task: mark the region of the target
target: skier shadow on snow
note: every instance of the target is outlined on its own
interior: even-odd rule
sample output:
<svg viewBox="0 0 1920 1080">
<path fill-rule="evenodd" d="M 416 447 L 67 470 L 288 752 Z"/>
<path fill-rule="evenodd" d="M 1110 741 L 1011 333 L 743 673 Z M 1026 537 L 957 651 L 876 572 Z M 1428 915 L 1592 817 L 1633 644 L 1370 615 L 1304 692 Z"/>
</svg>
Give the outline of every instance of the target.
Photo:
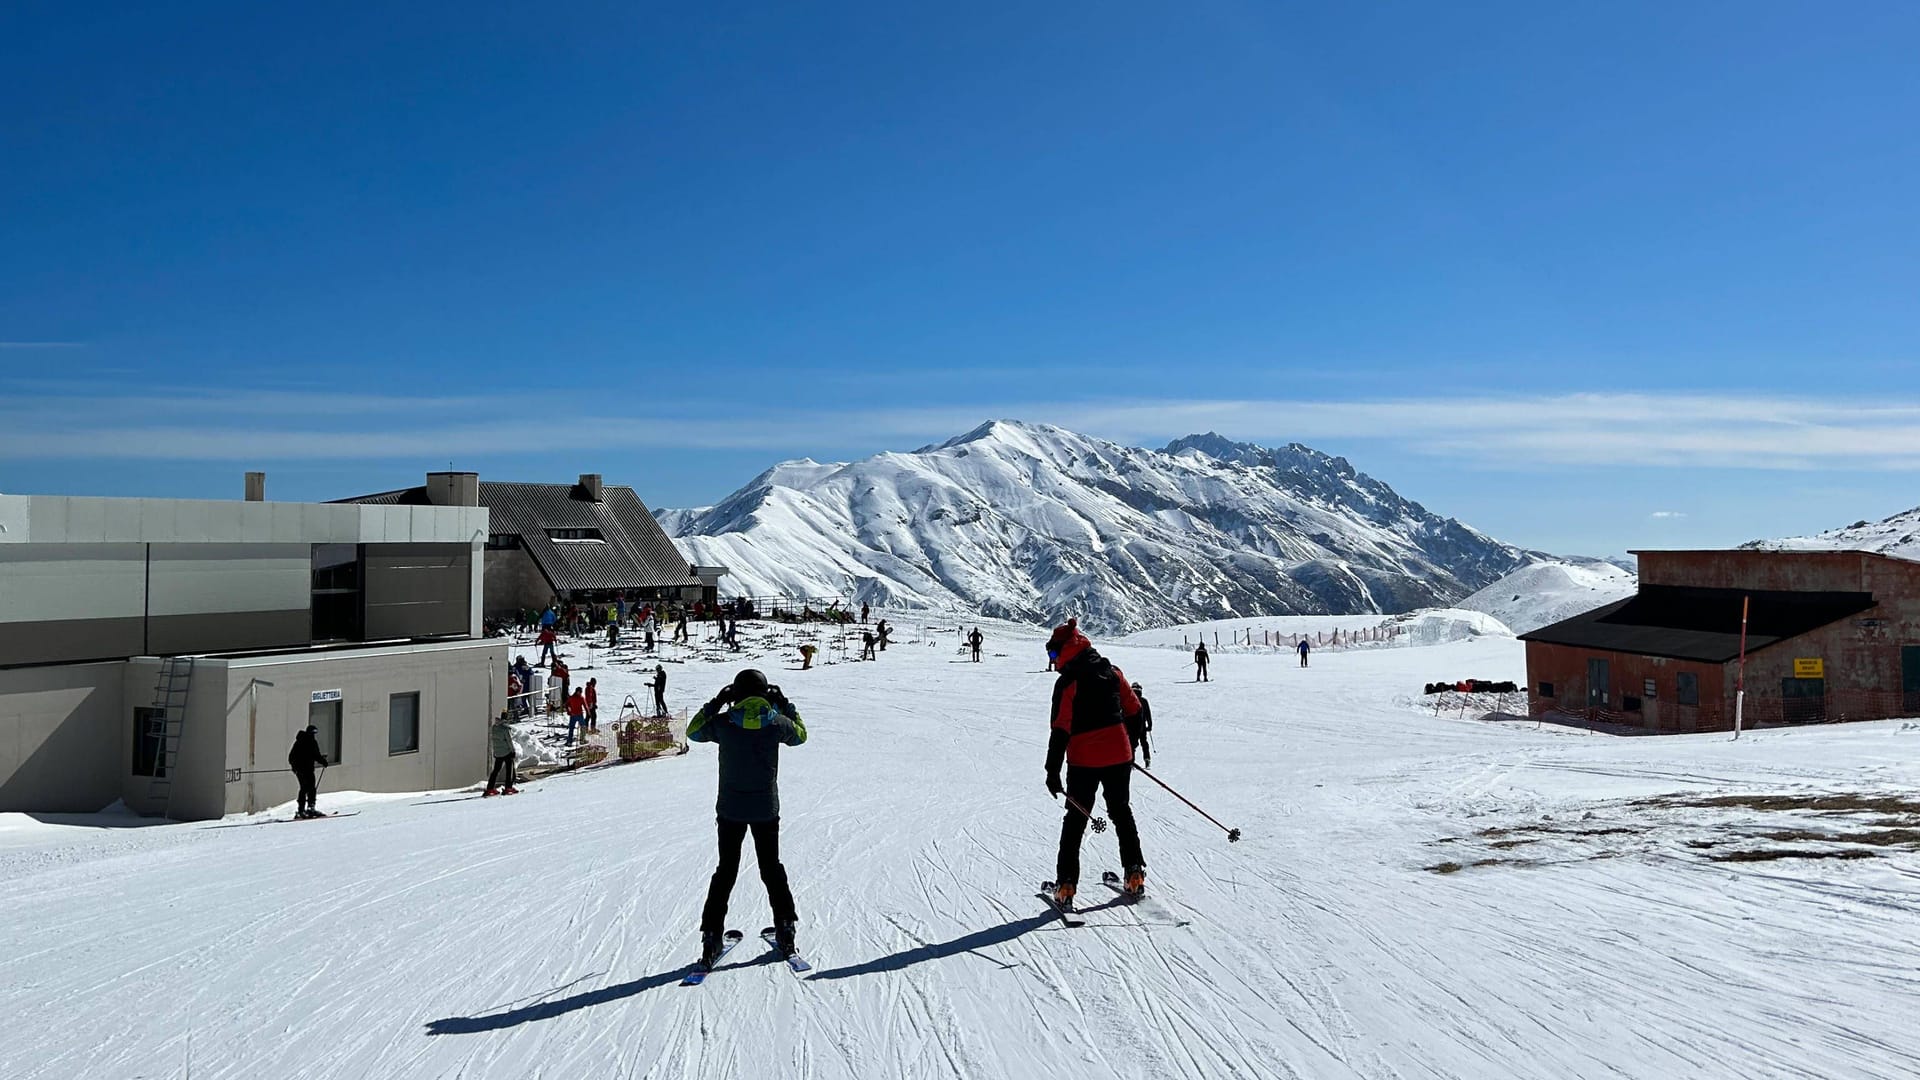
<svg viewBox="0 0 1920 1080">
<path fill-rule="evenodd" d="M 426 1032 L 429 1036 L 474 1034 L 495 1031 L 550 1019 L 572 1012 L 625 999 L 649 990 L 680 983 L 694 968 L 690 963 L 669 971 L 555 1000 L 543 1001 L 488 1015 L 444 1018 L 428 1022 Z M 717 973 L 739 968 L 765 966 L 774 962 L 769 954 L 757 958 L 719 966 L 712 970 Z"/>
<path fill-rule="evenodd" d="M 947 942 L 927 944 L 855 965 L 815 971 L 809 981 L 840 979 L 903 969 L 912 965 L 976 951 L 985 947 L 1004 943 L 1058 921 L 1060 917 L 1057 912 L 1047 911 L 1029 917 L 1021 918 L 999 926 L 974 932 Z M 1019 967 L 983 954 L 984 958 L 1002 968 Z"/>
</svg>

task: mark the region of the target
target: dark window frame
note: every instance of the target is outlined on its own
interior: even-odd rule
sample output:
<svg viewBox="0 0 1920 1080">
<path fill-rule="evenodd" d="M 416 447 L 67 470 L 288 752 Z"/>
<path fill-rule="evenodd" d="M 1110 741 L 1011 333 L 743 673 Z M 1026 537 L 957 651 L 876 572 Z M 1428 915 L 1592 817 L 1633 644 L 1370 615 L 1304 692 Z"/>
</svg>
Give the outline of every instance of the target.
<svg viewBox="0 0 1920 1080">
<path fill-rule="evenodd" d="M 419 690 L 389 694 L 389 729 L 388 752 L 390 757 L 420 752 L 420 703 L 421 695 Z M 411 705 L 411 745 L 395 748 L 395 707 L 404 701 L 409 701 Z"/>
<path fill-rule="evenodd" d="M 1697 707 L 1699 703 L 1698 673 L 1681 671 L 1675 674 L 1675 694 L 1676 704 Z"/>
<path fill-rule="evenodd" d="M 137 706 L 133 708 L 134 724 L 134 737 L 131 775 L 160 779 L 165 777 L 163 745 L 164 735 L 154 737 L 149 730 L 156 715 L 164 716 L 164 710 L 148 706 Z"/>
<path fill-rule="evenodd" d="M 594 542 L 605 542 L 605 537 L 601 529 L 594 527 L 550 527 L 545 530 L 550 540 L 561 541 Z"/>
</svg>

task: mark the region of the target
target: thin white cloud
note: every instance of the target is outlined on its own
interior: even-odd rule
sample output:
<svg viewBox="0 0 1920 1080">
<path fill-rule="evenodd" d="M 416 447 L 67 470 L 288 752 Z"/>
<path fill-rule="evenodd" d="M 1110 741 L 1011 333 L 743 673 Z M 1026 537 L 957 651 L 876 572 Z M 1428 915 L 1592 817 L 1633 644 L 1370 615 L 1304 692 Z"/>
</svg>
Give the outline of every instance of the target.
<svg viewBox="0 0 1920 1080">
<path fill-rule="evenodd" d="M 1034 420 L 1138 445 L 1159 445 L 1181 435 L 1213 429 L 1237 440 L 1267 443 L 1378 442 L 1487 470 L 1708 467 L 1787 471 L 1844 468 L 1875 470 L 1920 470 L 1920 401 L 1785 398 L 1766 395 L 1583 393 L 1579 394 L 1352 400 L 1115 400 L 1062 403 L 1028 401 L 823 411 L 746 408 L 654 399 L 623 416 L 597 402 L 590 413 L 569 412 L 567 430 L 608 449 L 656 447 L 753 450 L 821 455 L 908 447 L 950 438 L 993 416 Z M 358 394 L 271 388 L 153 398 L 117 393 L 0 394 L 0 458 L 264 461 L 403 459 L 540 452 L 537 430 L 579 399 L 551 394 Z"/>
<path fill-rule="evenodd" d="M 1655 519 L 1681 519 L 1689 516 L 1684 512 L 1662 510 L 1649 513 L 1649 517 Z"/>
<path fill-rule="evenodd" d="M 74 349 L 86 347 L 84 342 L 54 341 L 0 341 L 0 349 L 11 350 L 44 349 Z"/>
</svg>

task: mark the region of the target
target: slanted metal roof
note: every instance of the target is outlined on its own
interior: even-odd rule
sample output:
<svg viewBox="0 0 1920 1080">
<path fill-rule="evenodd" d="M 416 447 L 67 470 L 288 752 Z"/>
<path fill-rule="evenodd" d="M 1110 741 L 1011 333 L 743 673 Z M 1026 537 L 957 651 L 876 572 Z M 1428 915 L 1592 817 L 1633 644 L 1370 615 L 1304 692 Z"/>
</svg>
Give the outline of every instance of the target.
<svg viewBox="0 0 1920 1080">
<path fill-rule="evenodd" d="M 556 591 L 644 589 L 702 584 L 690 571 L 690 566 L 631 487 L 606 485 L 600 502 L 594 502 L 580 485 L 479 481 L 478 502 L 489 510 L 491 535 L 517 535 Z M 414 487 L 343 500 L 354 503 L 416 505 L 427 503 L 425 487 Z M 600 540 L 554 539 L 549 530 L 597 529 Z"/>
<path fill-rule="evenodd" d="M 1637 595 L 1519 636 L 1521 640 L 1641 655 L 1724 664 L 1739 657 L 1742 599 L 1751 600 L 1746 643 L 1750 653 L 1872 608 L 1876 604 L 1872 593 L 1751 590 L 1653 585 L 1642 585 Z"/>
</svg>

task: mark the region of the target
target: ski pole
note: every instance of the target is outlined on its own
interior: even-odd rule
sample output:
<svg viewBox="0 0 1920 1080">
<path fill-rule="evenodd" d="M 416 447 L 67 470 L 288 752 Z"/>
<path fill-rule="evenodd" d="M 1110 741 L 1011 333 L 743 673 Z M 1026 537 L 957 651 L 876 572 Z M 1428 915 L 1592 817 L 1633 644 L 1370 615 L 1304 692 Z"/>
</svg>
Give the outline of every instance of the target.
<svg viewBox="0 0 1920 1080">
<path fill-rule="evenodd" d="M 1108 824 L 1106 820 L 1095 816 L 1089 811 L 1078 803 L 1069 795 L 1064 797 L 1067 804 L 1073 809 L 1089 819 L 1095 833 L 1104 832 Z"/>
<path fill-rule="evenodd" d="M 1228 828 L 1164 782 L 1155 776 L 1145 768 L 1135 763 L 1134 768 L 1163 788 L 1218 827 L 1222 828 L 1227 834 L 1230 842 L 1234 842 L 1240 839 L 1240 831 L 1236 828 Z"/>
</svg>

